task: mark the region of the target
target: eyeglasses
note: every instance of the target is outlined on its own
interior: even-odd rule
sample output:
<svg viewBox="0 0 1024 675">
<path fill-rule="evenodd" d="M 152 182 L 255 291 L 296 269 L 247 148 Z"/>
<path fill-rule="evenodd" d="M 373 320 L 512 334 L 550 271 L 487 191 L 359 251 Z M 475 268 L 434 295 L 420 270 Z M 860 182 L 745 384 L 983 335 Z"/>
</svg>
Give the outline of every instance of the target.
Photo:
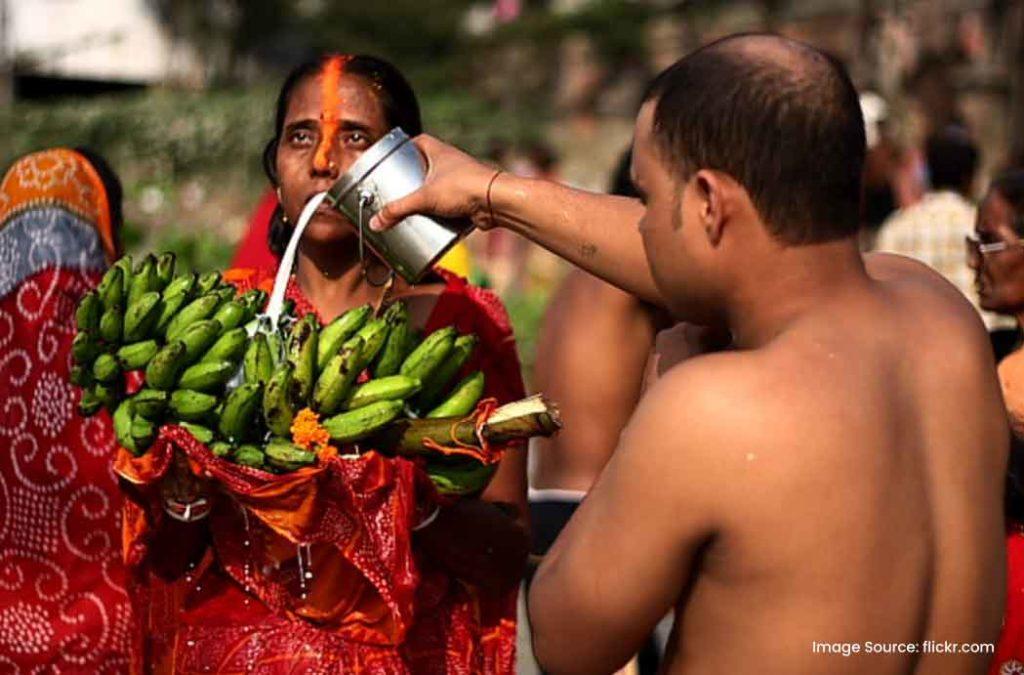
<svg viewBox="0 0 1024 675">
<path fill-rule="evenodd" d="M 966 252 L 968 260 L 974 263 L 980 262 L 981 257 L 1002 252 L 1012 248 L 1024 247 L 1024 240 L 1019 240 L 1012 242 L 1001 241 L 989 242 L 982 242 L 969 235 L 965 237 Z"/>
</svg>

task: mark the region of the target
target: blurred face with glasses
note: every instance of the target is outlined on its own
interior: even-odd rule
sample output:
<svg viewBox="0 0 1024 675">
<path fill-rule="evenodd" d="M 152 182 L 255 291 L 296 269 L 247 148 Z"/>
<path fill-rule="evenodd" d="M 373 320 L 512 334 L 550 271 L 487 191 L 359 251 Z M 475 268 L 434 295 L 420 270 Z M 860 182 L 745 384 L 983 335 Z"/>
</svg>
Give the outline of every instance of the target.
<svg viewBox="0 0 1024 675">
<path fill-rule="evenodd" d="M 966 238 L 967 263 L 975 273 L 975 286 L 981 307 L 987 310 L 1015 316 L 1024 312 L 1024 231 L 1024 218 L 1015 213 L 1009 202 L 998 191 L 992 190 L 987 196 L 979 208 L 975 226 L 975 234 Z"/>
</svg>

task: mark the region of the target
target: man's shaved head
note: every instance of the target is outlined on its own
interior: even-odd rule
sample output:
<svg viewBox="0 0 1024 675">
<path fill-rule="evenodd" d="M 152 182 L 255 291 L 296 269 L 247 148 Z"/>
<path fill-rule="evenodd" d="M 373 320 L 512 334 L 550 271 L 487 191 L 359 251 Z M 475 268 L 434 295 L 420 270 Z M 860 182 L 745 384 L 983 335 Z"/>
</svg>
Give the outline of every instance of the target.
<svg viewBox="0 0 1024 675">
<path fill-rule="evenodd" d="M 748 34 L 726 37 L 689 54 L 658 76 L 648 90 L 647 100 L 655 100 L 653 136 L 666 166 L 678 179 L 687 180 L 698 169 L 712 169 L 726 173 L 743 185 L 770 231 L 780 240 L 793 245 L 824 242 L 849 236 L 858 231 L 862 168 L 865 150 L 864 127 L 857 94 L 844 67 L 836 59 L 808 45 L 774 35 Z"/>
</svg>

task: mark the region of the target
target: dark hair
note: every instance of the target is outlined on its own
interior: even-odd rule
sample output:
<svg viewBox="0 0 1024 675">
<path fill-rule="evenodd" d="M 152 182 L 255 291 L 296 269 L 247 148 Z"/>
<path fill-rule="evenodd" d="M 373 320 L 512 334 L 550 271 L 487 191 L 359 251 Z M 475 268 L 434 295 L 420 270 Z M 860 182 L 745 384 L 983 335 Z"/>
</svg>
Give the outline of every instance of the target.
<svg viewBox="0 0 1024 675">
<path fill-rule="evenodd" d="M 1024 235 L 1024 169 L 1014 168 L 1001 172 L 992 182 L 990 186 L 990 192 L 998 192 L 1000 196 L 1008 202 L 1012 208 L 1016 217 L 1013 220 L 1015 232 L 1020 235 Z"/>
<path fill-rule="evenodd" d="M 931 187 L 936 190 L 945 189 L 959 190 L 967 187 L 974 176 L 978 160 L 978 152 L 966 129 L 960 126 L 950 125 L 926 139 L 926 155 Z"/>
<path fill-rule="evenodd" d="M 110 213 L 112 235 L 115 248 L 119 253 L 122 249 L 121 244 L 121 236 L 123 224 L 123 188 L 120 179 L 105 158 L 93 149 L 84 146 L 72 148 L 73 150 L 84 157 L 93 167 L 100 179 L 105 189 Z"/>
<path fill-rule="evenodd" d="M 396 67 L 383 59 L 367 55 L 343 56 L 342 73 L 359 76 L 373 84 L 387 124 L 391 127 L 400 127 L 410 136 L 420 135 L 423 131 L 419 105 L 412 87 Z M 279 183 L 276 171 L 276 154 L 292 93 L 297 86 L 309 77 L 318 75 L 326 62 L 337 55 L 327 54 L 299 64 L 287 75 L 276 101 L 273 138 L 266 145 L 262 158 L 264 172 L 275 187 Z M 291 234 L 291 226 L 284 221 L 280 205 L 272 216 L 268 236 L 270 250 L 278 257 L 282 255 Z"/>
<path fill-rule="evenodd" d="M 744 187 L 771 234 L 789 245 L 818 243 L 854 235 L 858 229 L 862 174 L 865 152 L 865 131 L 858 96 L 846 70 L 837 59 L 807 45 L 773 35 L 747 34 L 727 37 L 694 51 L 660 74 L 649 87 L 645 100 L 655 100 L 654 137 L 664 161 L 678 179 L 686 180 L 702 167 L 727 173 Z"/>
<path fill-rule="evenodd" d="M 609 194 L 636 198 L 640 196 L 632 180 L 631 173 L 631 166 L 632 148 L 630 147 L 624 150 L 619 159 L 613 174 L 609 190 Z"/>
</svg>

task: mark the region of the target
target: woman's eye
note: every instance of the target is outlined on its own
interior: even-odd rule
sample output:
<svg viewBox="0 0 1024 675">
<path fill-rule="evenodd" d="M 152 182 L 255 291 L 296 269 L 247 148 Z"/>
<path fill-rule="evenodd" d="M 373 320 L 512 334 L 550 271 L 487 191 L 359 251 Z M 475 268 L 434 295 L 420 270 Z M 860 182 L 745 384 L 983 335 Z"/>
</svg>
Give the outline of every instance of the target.
<svg viewBox="0 0 1024 675">
<path fill-rule="evenodd" d="M 313 139 L 313 135 L 307 130 L 300 130 L 292 131 L 288 138 L 289 142 L 295 145 L 307 145 L 312 143 Z"/>
<path fill-rule="evenodd" d="M 371 144 L 369 136 L 360 131 L 355 131 L 345 134 L 345 143 L 351 147 L 361 148 L 366 147 Z"/>
</svg>

